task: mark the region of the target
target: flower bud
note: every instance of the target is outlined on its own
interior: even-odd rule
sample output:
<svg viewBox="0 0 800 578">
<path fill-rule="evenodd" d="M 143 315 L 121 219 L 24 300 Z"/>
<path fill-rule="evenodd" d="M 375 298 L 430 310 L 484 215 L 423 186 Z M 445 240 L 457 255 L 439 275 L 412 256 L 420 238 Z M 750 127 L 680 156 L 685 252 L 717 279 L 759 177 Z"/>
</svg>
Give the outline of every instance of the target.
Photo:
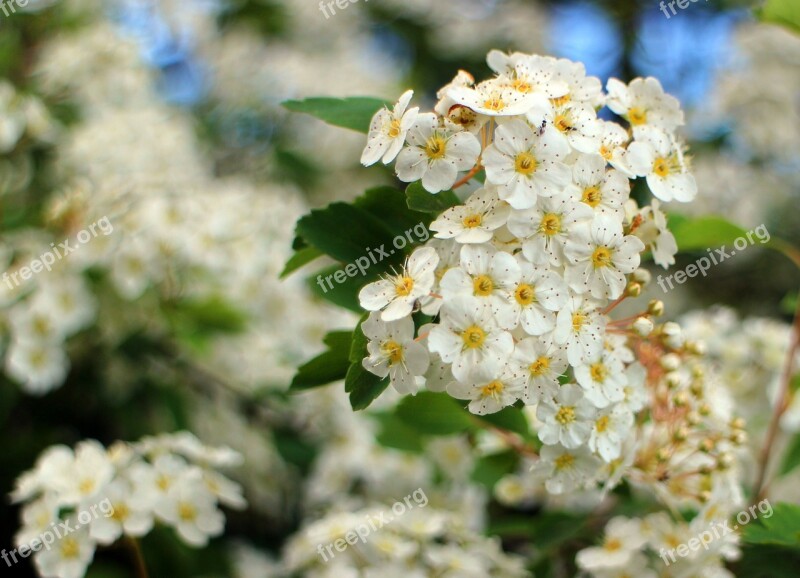
<svg viewBox="0 0 800 578">
<path fill-rule="evenodd" d="M 679 368 L 681 364 L 681 359 L 677 354 L 671 353 L 663 356 L 660 361 L 661 365 L 665 370 L 669 371 L 673 371 Z"/>
<path fill-rule="evenodd" d="M 626 291 L 626 295 L 630 297 L 637 297 L 641 294 L 642 290 L 642 285 L 634 281 L 627 284 Z"/>
<path fill-rule="evenodd" d="M 667 346 L 673 349 L 678 349 L 683 346 L 684 340 L 681 328 L 677 323 L 671 322 L 666 322 L 661 329 L 662 339 Z"/>
<path fill-rule="evenodd" d="M 633 329 L 636 334 L 645 337 L 649 335 L 652 331 L 654 327 L 653 322 L 649 318 L 645 317 L 639 317 L 633 324 Z"/>
<path fill-rule="evenodd" d="M 664 314 L 664 303 L 659 300 L 651 300 L 648 305 L 648 313 L 656 317 L 660 316 Z"/>
<path fill-rule="evenodd" d="M 634 271 L 631 276 L 632 279 L 644 287 L 650 283 L 652 279 L 651 273 L 647 269 L 639 268 Z"/>
</svg>

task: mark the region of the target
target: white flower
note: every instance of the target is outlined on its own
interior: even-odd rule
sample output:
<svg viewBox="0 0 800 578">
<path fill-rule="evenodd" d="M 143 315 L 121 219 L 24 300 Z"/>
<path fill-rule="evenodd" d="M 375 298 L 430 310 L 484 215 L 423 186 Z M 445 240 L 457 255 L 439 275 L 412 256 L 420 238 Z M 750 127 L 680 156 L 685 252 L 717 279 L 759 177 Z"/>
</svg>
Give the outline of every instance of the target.
<svg viewBox="0 0 800 578">
<path fill-rule="evenodd" d="M 474 87 L 453 87 L 446 95 L 456 103 L 465 106 L 479 114 L 496 117 L 501 116 L 514 116 L 524 114 L 534 106 L 546 100 L 544 95 L 531 92 L 526 93 L 519 90 L 501 77 L 482 82 Z"/>
<path fill-rule="evenodd" d="M 577 296 L 572 296 L 564 307 L 557 313 L 556 328 L 553 335 L 555 344 L 565 346 L 567 350 L 567 357 L 571 365 L 577 366 L 585 359 L 591 359 L 599 354 L 603 346 L 603 335 L 605 331 L 605 319 L 599 314 L 596 302 Z"/>
<path fill-rule="evenodd" d="M 622 444 L 628 437 L 635 418 L 632 413 L 622 406 L 616 406 L 602 411 L 595 421 L 588 443 L 591 450 L 596 452 L 605 462 L 609 463 L 619 458 L 622 450 Z"/>
<path fill-rule="evenodd" d="M 493 187 L 489 186 L 477 190 L 464 204 L 450 208 L 441 215 L 430 225 L 430 229 L 435 232 L 435 238 L 448 239 L 454 238 L 456 242 L 464 244 L 488 242 L 492 238 L 494 231 L 506 224 L 510 211 L 510 207 L 507 203 L 500 201 Z"/>
<path fill-rule="evenodd" d="M 648 125 L 656 127 L 666 131 L 672 131 L 685 123 L 678 99 L 665 93 L 659 81 L 655 77 L 635 78 L 628 86 L 614 78 L 608 80 L 607 84 L 608 96 L 606 103 L 609 109 L 626 119 L 633 127 Z"/>
<path fill-rule="evenodd" d="M 523 211 L 513 211 L 508 221 L 508 229 L 515 235 L 523 239 L 523 256 L 535 265 L 546 265 L 561 266 L 564 257 L 563 249 L 571 234 L 577 229 L 579 224 L 590 221 L 593 215 L 592 209 L 586 204 L 574 201 L 564 192 L 549 199 L 540 199 L 535 208 Z"/>
<path fill-rule="evenodd" d="M 583 389 L 587 398 L 598 408 L 604 408 L 611 404 L 621 401 L 625 398 L 624 388 L 627 383 L 624 371 L 624 365 L 617 357 L 611 354 L 604 348 L 600 355 L 589 359 L 574 368 L 576 379 Z"/>
<path fill-rule="evenodd" d="M 410 146 L 405 147 L 400 153 L 397 159 L 396 168 L 398 178 L 406 183 L 422 179 L 422 185 L 428 192 L 435 193 L 449 189 L 457 181 L 458 172 L 472 169 L 481 151 L 481 144 L 473 134 L 456 129 L 456 125 L 441 126 L 435 114 L 431 113 L 420 114 L 408 134 L 407 139 Z"/>
<path fill-rule="evenodd" d="M 452 89 L 457 88 L 468 88 L 474 86 L 474 78 L 466 71 L 460 70 L 449 84 L 441 88 L 437 93 L 437 97 L 439 100 L 434 108 L 434 111 L 454 124 L 460 126 L 465 130 L 474 134 L 480 131 L 481 129 L 489 119 L 488 116 L 479 114 L 462 104 L 457 103 L 449 94 Z"/>
<path fill-rule="evenodd" d="M 112 544 L 123 534 L 134 537 L 140 537 L 146 534 L 152 529 L 154 521 L 152 510 L 132 498 L 132 489 L 129 483 L 123 479 L 117 479 L 106 487 L 102 493 L 102 498 L 110 503 L 112 509 L 109 515 L 96 517 L 90 524 L 90 536 L 101 544 L 106 545 Z"/>
<path fill-rule="evenodd" d="M 481 376 L 468 382 L 452 382 L 447 388 L 447 392 L 452 396 L 458 399 L 472 400 L 468 407 L 470 412 L 479 415 L 495 413 L 513 404 L 522 396 L 526 380 L 524 373 L 511 366 L 507 365 L 496 379 L 493 375 Z"/>
<path fill-rule="evenodd" d="M 614 169 L 606 170 L 606 162 L 603 156 L 593 154 L 580 156 L 573 166 L 573 183 L 569 188 L 569 192 L 574 200 L 583 202 L 594 210 L 596 215 L 606 215 L 620 218 L 624 215 L 623 206 L 630 194 L 630 182 L 625 175 Z"/>
<path fill-rule="evenodd" d="M 579 447 L 589 438 L 596 413 L 595 407 L 585 399 L 582 390 L 575 384 L 565 384 L 559 388 L 555 396 L 551 399 L 543 398 L 537 408 L 536 416 L 542 423 L 538 433 L 539 439 L 547 445 L 562 444 L 565 448 L 572 449 Z"/>
<path fill-rule="evenodd" d="M 553 71 L 553 80 L 557 82 L 562 81 L 568 85 L 568 93 L 558 101 L 576 101 L 586 103 L 595 108 L 603 104 L 602 84 L 598 78 L 593 76 L 587 76 L 584 64 L 579 62 L 574 62 L 565 58 L 555 60 Z"/>
<path fill-rule="evenodd" d="M 569 147 L 565 141 L 558 137 L 553 128 L 546 128 L 540 136 L 524 121 L 516 119 L 499 126 L 495 132 L 494 143 L 484 151 L 483 160 L 488 182 L 498 185 L 498 195 L 516 209 L 528 209 L 534 207 L 540 197 L 551 197 L 564 188 L 570 181 L 571 171 L 563 161 L 569 153 Z"/>
<path fill-rule="evenodd" d="M 616 169 L 621 171 L 629 178 L 636 176 L 632 174 L 624 161 L 624 158 L 627 151 L 625 147 L 629 141 L 630 137 L 627 131 L 617 123 L 598 119 L 601 129 L 600 141 L 599 148 L 595 151 L 599 154 L 612 166 Z"/>
<path fill-rule="evenodd" d="M 629 145 L 626 157 L 626 161 L 632 172 L 638 176 L 646 177 L 647 183 L 654 196 L 665 202 L 671 201 L 688 202 L 694 199 L 697 193 L 697 186 L 694 178 L 689 169 L 680 144 L 673 137 L 654 127 L 642 126 L 634 129 L 634 142 Z"/>
<path fill-rule="evenodd" d="M 631 274 L 640 264 L 640 253 L 646 248 L 639 238 L 631 235 L 623 236 L 622 223 L 611 217 L 598 216 L 592 222 L 590 227 L 579 228 L 567 243 L 564 251 L 569 261 L 566 277 L 571 289 L 579 293 L 590 293 L 593 297 L 615 299 L 621 296 L 626 286 L 626 274 Z"/>
<path fill-rule="evenodd" d="M 197 547 L 202 547 L 206 545 L 209 538 L 220 535 L 224 528 L 224 516 L 218 508 L 215 497 L 197 476 L 186 476 L 171 487 L 168 493 L 170 499 L 166 501 L 164 509 L 159 512 L 161 518 L 175 527 L 178 534 L 187 544 Z"/>
<path fill-rule="evenodd" d="M 540 400 L 556 395 L 559 387 L 559 378 L 566 370 L 568 366 L 564 349 L 552 344 L 552 338 L 538 337 L 540 338 L 526 338 L 517 343 L 510 359 L 510 363 L 519 367 L 526 378 L 525 393 L 522 398 L 526 404 L 532 405 Z"/>
<path fill-rule="evenodd" d="M 603 129 L 598 122 L 596 110 L 590 105 L 577 102 L 567 101 L 554 107 L 550 105 L 544 108 L 534 108 L 527 115 L 528 121 L 535 126 L 542 127 L 551 127 L 555 129 L 553 135 L 560 138 L 577 151 L 584 153 L 592 153 L 599 149 Z"/>
<path fill-rule="evenodd" d="M 82 502 L 89 501 L 103 491 L 114 475 L 114 469 L 106 450 L 100 443 L 93 440 L 88 440 L 79 443 L 76 447 L 73 460 L 64 476 L 52 482 L 59 493 L 59 501 L 62 506 L 74 506 Z"/>
<path fill-rule="evenodd" d="M 512 290 L 521 273 L 517 260 L 509 253 L 498 251 L 485 245 L 463 245 L 461 252 L 461 267 L 452 268 L 445 273 L 440 283 L 440 290 L 445 301 L 458 296 L 471 296 L 488 300 L 494 312 L 505 304 L 506 292 Z"/>
<path fill-rule="evenodd" d="M 372 119 L 368 136 L 368 141 L 361 158 L 361 163 L 368 167 L 381 159 L 385 165 L 392 162 L 402 149 L 407 133 L 417 119 L 419 108 L 406 109 L 413 95 L 413 91 L 409 90 L 402 95 L 392 112 L 385 108 L 377 112 Z"/>
<path fill-rule="evenodd" d="M 520 325 L 529 335 L 540 336 L 553 330 L 555 326 L 555 312 L 565 305 L 568 297 L 568 289 L 561 276 L 548 269 L 537 268 L 520 258 L 519 263 L 519 273 L 513 285 L 507 289 L 504 301 L 500 304 L 494 304 L 494 312 L 497 320 L 502 328 L 511 330 Z"/>
<path fill-rule="evenodd" d="M 9 377 L 19 382 L 25 391 L 33 395 L 42 395 L 61 385 L 65 380 L 70 365 L 69 360 L 61 345 L 44 342 L 19 342 L 13 341 L 6 352 L 5 369 Z"/>
<path fill-rule="evenodd" d="M 430 247 L 423 247 L 414 251 L 407 261 L 401 274 L 366 285 L 359 293 L 359 300 L 362 308 L 368 311 L 382 311 L 381 318 L 385 321 L 395 321 L 411 314 L 415 304 L 418 299 L 428 296 L 434 284 L 434 272 L 439 260 L 436 250 Z"/>
<path fill-rule="evenodd" d="M 478 371 L 491 374 L 498 374 L 513 351 L 514 346 L 513 339 L 510 333 L 500 330 L 497 326 L 488 303 L 484 300 L 472 297 L 458 296 L 444 303 L 441 312 L 441 323 L 433 328 L 428 338 L 429 348 L 433 353 L 438 353 L 445 362 L 452 363 L 452 373 L 457 380 L 466 382 Z"/>
<path fill-rule="evenodd" d="M 374 312 L 361 324 L 361 329 L 369 340 L 368 347 L 369 356 L 363 360 L 364 368 L 382 378 L 389 376 L 391 383 L 400 394 L 415 394 L 417 390 L 415 377 L 424 375 L 429 365 L 429 356 L 425 346 L 414 341 L 414 323 L 410 317 L 390 322 L 382 322 L 378 313 Z"/>
<path fill-rule="evenodd" d="M 611 519 L 606 526 L 604 540 L 601 546 L 587 548 L 577 553 L 576 562 L 581 569 L 592 571 L 600 569 L 625 567 L 630 562 L 632 557 L 643 547 L 647 540 L 642 530 L 642 525 L 640 520 L 620 516 Z"/>
<path fill-rule="evenodd" d="M 140 462 L 133 464 L 128 471 L 128 476 L 133 486 L 134 499 L 139 503 L 149 505 L 157 516 L 161 517 L 170 500 L 169 490 L 181 479 L 187 476 L 199 474 L 194 473 L 199 469 L 194 466 L 189 466 L 184 459 L 168 453 L 156 456 L 152 463 Z"/>
<path fill-rule="evenodd" d="M 95 541 L 90 538 L 86 525 L 64 536 L 52 547 L 48 549 L 42 549 L 35 555 L 34 562 L 38 572 L 44 578 L 83 578 L 93 559 L 96 547 Z M 76 517 L 71 517 L 66 522 L 74 529 L 78 523 Z"/>
<path fill-rule="evenodd" d="M 639 225 L 632 229 L 632 234 L 639 238 L 651 249 L 654 262 L 665 269 L 675 264 L 675 256 L 678 251 L 677 241 L 668 227 L 666 214 L 660 210 L 660 204 L 657 199 L 653 199 L 650 206 L 642 208 L 635 217 Z"/>
<path fill-rule="evenodd" d="M 596 476 L 601 466 L 602 462 L 592 455 L 586 448 L 568 449 L 559 444 L 543 446 L 540 453 L 540 461 L 533 467 L 538 474 L 546 476 L 545 487 L 552 494 L 562 494 L 573 490 L 584 485 Z"/>
</svg>

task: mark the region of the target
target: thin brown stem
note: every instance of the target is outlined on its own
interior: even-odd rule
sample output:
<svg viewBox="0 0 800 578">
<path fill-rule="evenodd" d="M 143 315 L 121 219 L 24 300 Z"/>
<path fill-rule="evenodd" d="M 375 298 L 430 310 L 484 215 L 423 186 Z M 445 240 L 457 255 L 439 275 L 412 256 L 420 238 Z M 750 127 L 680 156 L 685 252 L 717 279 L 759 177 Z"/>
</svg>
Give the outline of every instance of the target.
<svg viewBox="0 0 800 578">
<path fill-rule="evenodd" d="M 127 537 L 125 541 L 132 556 L 137 578 L 149 578 L 143 555 L 138 540 L 132 537 Z"/>
<path fill-rule="evenodd" d="M 767 476 L 772 450 L 777 437 L 781 418 L 789 406 L 790 398 L 790 385 L 793 372 L 794 359 L 800 346 L 800 300 L 799 298 L 795 314 L 789 347 L 782 372 L 779 391 L 765 440 L 760 454 L 757 480 L 753 488 L 754 501 L 758 503 L 765 495 L 768 488 Z"/>
</svg>

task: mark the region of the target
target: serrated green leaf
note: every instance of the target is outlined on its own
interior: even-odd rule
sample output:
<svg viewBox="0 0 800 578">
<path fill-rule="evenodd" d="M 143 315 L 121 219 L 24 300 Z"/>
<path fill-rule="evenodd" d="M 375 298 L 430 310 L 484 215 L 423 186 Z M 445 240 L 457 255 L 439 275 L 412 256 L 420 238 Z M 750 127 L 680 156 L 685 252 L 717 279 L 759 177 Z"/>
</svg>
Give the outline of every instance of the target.
<svg viewBox="0 0 800 578">
<path fill-rule="evenodd" d="M 283 106 L 291 111 L 308 114 L 320 119 L 329 124 L 361 132 L 366 134 L 369 130 L 371 119 L 380 108 L 391 106 L 391 103 L 385 100 L 371 97 L 358 97 L 338 98 L 314 97 L 301 100 L 292 100 L 284 102 Z"/>
<path fill-rule="evenodd" d="M 306 247 L 298 251 L 289 259 L 280 275 L 281 280 L 295 271 L 318 258 L 323 253 L 314 247 Z"/>
<path fill-rule="evenodd" d="M 404 423 L 423 434 L 436 435 L 450 435 L 475 429 L 475 422 L 456 400 L 444 393 L 436 393 L 423 391 L 414 396 L 407 396 L 400 403 L 396 409 L 396 414 Z"/>
<path fill-rule="evenodd" d="M 437 215 L 454 206 L 461 204 L 461 202 L 453 191 L 443 191 L 437 194 L 433 194 L 424 189 L 420 181 L 409 184 L 406 190 L 407 204 L 410 210 Z"/>
<path fill-rule="evenodd" d="M 407 425 L 395 415 L 389 413 L 385 413 L 375 416 L 379 423 L 379 428 L 376 439 L 382 446 L 412 453 L 422 453 L 424 450 L 424 437 L 417 431 Z"/>
<path fill-rule="evenodd" d="M 791 441 L 784 455 L 779 474 L 782 476 L 787 474 L 794 470 L 798 466 L 800 466 L 800 435 L 795 435 Z"/>
<path fill-rule="evenodd" d="M 795 549 L 800 549 L 800 504 L 779 503 L 768 508 L 764 507 L 768 512 L 763 513 L 758 509 L 754 510 L 755 519 L 743 527 L 743 532 L 742 541 L 749 544 L 759 544 L 789 547 Z M 759 502 L 759 506 L 769 506 L 768 501 Z"/>
<path fill-rule="evenodd" d="M 404 237 L 405 247 L 409 249 L 411 245 L 427 241 L 430 236 L 427 226 L 431 219 L 429 214 L 412 210 L 408 206 L 406 200 L 406 194 L 402 191 L 393 187 L 384 186 L 370 189 L 354 201 L 355 206 L 367 211 L 381 221 L 393 234 L 395 238 Z M 401 246 L 400 241 L 396 246 Z"/>
<path fill-rule="evenodd" d="M 394 235 L 381 221 L 366 211 L 351 204 L 338 202 L 321 209 L 315 209 L 298 221 L 296 233 L 320 251 L 345 264 L 353 264 L 360 258 L 368 258 L 369 250 L 384 249 L 390 255 L 370 268 L 377 270 L 385 270 L 393 264 L 402 261 L 402 255 L 396 255 L 391 246 Z"/>
<path fill-rule="evenodd" d="M 669 227 L 675 237 L 680 252 L 703 250 L 732 244 L 738 238 L 746 234 L 745 230 L 721 217 L 713 216 L 707 216 L 696 218 L 687 218 L 677 215 L 669 215 Z"/>
<path fill-rule="evenodd" d="M 328 349 L 323 353 L 300 367 L 291 384 L 290 391 L 296 392 L 326 385 L 345 378 L 350 365 L 349 356 L 350 347 L 354 332 L 346 331 L 338 331 L 326 334 L 324 341 Z"/>
<path fill-rule="evenodd" d="M 342 283 L 336 282 L 335 273 L 341 270 L 341 266 L 335 265 L 321 271 L 315 276 L 310 277 L 307 281 L 308 286 L 314 295 L 338 306 L 360 314 L 364 311 L 359 305 L 358 294 L 362 286 L 368 281 L 364 278 L 350 278 L 345 275 Z"/>
<path fill-rule="evenodd" d="M 382 394 L 389 385 L 389 381 L 388 377 L 382 379 L 374 374 L 364 369 L 360 361 L 351 364 L 345 379 L 345 391 L 349 393 L 351 406 L 356 411 L 366 409 L 376 399 Z"/>
</svg>

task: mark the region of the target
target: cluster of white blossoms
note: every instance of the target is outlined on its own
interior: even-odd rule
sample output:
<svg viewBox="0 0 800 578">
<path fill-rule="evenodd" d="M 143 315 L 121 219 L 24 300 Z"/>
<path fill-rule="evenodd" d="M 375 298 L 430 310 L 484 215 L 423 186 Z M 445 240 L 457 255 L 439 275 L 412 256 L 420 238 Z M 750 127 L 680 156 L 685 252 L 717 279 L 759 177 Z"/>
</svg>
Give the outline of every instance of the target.
<svg viewBox="0 0 800 578">
<path fill-rule="evenodd" d="M 544 443 L 539 464 L 550 469 L 547 489 L 560 494 L 593 477 L 602 464 L 618 460 L 633 429 L 634 415 L 646 405 L 644 368 L 638 360 L 642 342 L 669 337 L 659 331 L 652 336 L 654 311 L 614 321 L 608 315 L 624 298 L 637 296 L 650 277 L 639 269 L 641 254 L 649 249 L 657 263 L 667 267 L 677 249 L 657 200 L 640 208 L 630 196 L 631 180 L 641 176 L 660 201 L 690 201 L 697 193 L 683 145 L 674 134 L 684 119 L 676 99 L 664 93 L 656 78 L 637 79 L 626 85 L 612 78 L 604 95 L 599 79 L 586 76 L 583 65 L 566 60 L 492 51 L 487 60 L 498 76 L 477 84 L 463 71 L 441 93 L 434 113 L 422 113 L 410 106 L 411 92 L 404 94 L 393 110 L 380 110 L 373 119 L 362 162 L 395 162 L 400 180 L 418 181 L 432 194 L 469 185 L 462 204 L 448 209 L 431 224 L 435 239 L 412 253 L 400 273 L 365 286 L 359 296 L 362 308 L 372 312 L 361 328 L 370 341 L 364 367 L 382 377 L 388 376 L 399 393 L 415 393 L 420 385 L 468 401 L 473 414 L 493 413 L 519 402 L 536 408 L 539 439 Z M 627 121 L 628 127 L 597 117 L 602 104 Z M 437 319 L 416 331 L 411 314 L 418 310 Z M 485 183 L 470 179 L 485 169 Z"/>
<path fill-rule="evenodd" d="M 290 575 L 301 575 L 307 578 L 425 578 L 431 576 L 446 578 L 489 576 L 501 576 L 505 578 L 524 578 L 530 575 L 525 569 L 524 559 L 505 553 L 499 540 L 485 537 L 463 526 L 458 513 L 432 508 L 409 510 L 403 515 L 391 519 L 387 517 L 387 507 L 376 506 L 353 512 L 336 512 L 305 527 L 286 545 L 284 563 Z M 328 552 L 324 547 L 338 543 L 339 547 Z M 362 531 L 363 540 L 355 540 L 356 530 Z M 377 530 L 373 532 L 368 527 L 370 521 Z M 347 548 L 340 548 L 344 540 Z"/>
<path fill-rule="evenodd" d="M 210 539 L 223 533 L 225 518 L 220 506 L 242 510 L 246 505 L 239 486 L 217 470 L 241 465 L 241 455 L 226 447 L 207 447 L 188 431 L 145 438 L 134 444 L 118 442 L 107 449 L 94 440 L 82 441 L 74 449 L 61 445 L 51 446 L 38 459 L 34 469 L 21 475 L 12 494 L 13 501 L 24 503 L 21 512 L 22 525 L 15 537 L 16 548 L 32 550 L 35 567 L 43 578 L 81 578 L 92 561 L 97 547 L 111 545 L 123 537 L 138 538 L 150 532 L 156 522 L 173 527 L 183 542 L 194 547 L 204 547 Z"/>
</svg>

